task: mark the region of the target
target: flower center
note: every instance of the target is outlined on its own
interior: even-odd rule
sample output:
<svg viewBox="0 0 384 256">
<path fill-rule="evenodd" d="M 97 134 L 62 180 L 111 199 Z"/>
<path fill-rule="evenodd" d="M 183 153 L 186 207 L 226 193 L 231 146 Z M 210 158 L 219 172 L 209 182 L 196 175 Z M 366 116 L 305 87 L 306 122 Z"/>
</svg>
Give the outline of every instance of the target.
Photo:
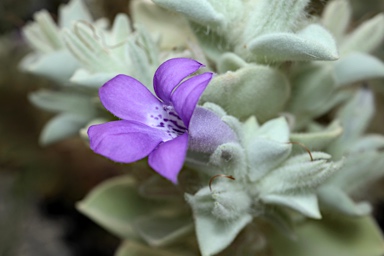
<svg viewBox="0 0 384 256">
<path fill-rule="evenodd" d="M 155 106 L 154 113 L 150 115 L 151 120 L 152 118 L 151 126 L 161 129 L 166 131 L 169 136 L 169 139 L 164 141 L 167 141 L 175 138 L 185 133 L 187 130 L 183 122 L 176 112 L 172 106 L 164 105 L 162 106 L 164 107 L 156 107 Z"/>
</svg>

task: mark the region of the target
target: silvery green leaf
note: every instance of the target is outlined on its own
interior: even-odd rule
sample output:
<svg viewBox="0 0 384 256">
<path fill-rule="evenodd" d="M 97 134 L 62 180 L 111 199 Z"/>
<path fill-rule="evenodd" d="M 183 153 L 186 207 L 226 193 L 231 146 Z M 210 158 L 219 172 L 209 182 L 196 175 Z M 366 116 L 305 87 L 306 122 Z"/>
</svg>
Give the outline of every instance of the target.
<svg viewBox="0 0 384 256">
<path fill-rule="evenodd" d="M 348 149 L 348 153 L 350 153 L 350 154 L 363 152 L 371 150 L 380 150 L 384 148 L 384 136 L 380 134 L 370 134 L 362 136 Z"/>
<path fill-rule="evenodd" d="M 221 56 L 220 57 L 218 61 L 217 66 L 218 73 L 224 73 L 228 71 L 235 71 L 247 65 L 246 61 L 237 55 L 231 52 L 226 52 L 228 53 L 225 53 Z"/>
<path fill-rule="evenodd" d="M 59 141 L 74 135 L 78 134 L 79 130 L 89 121 L 91 117 L 69 113 L 63 113 L 59 114 L 50 120 L 44 127 L 40 135 L 39 142 L 41 145 L 45 146 Z"/>
<path fill-rule="evenodd" d="M 92 18 L 90 13 L 88 9 L 85 5 L 83 0 L 71 0 L 68 4 L 59 6 L 59 19 L 58 24 L 59 22 L 60 27 L 65 28 L 63 27 L 69 28 L 72 24 L 73 26 L 72 22 L 80 20 L 85 21 L 91 22 Z"/>
<path fill-rule="evenodd" d="M 374 113 L 374 104 L 373 93 L 367 88 L 362 88 L 357 91 L 352 99 L 350 99 L 348 103 L 339 111 L 337 115 L 342 124 L 343 130 L 343 134 L 327 148 L 327 152 L 333 155 L 334 159 L 340 158 L 350 147 L 364 132 L 369 124 Z"/>
<path fill-rule="evenodd" d="M 337 138 L 341 135 L 343 130 L 341 126 L 339 121 L 336 120 L 327 127 L 326 128 L 316 132 L 290 133 L 290 141 L 299 142 L 306 146 L 311 150 L 321 150 L 325 148 Z M 295 145 L 292 146 L 295 148 Z M 296 148 L 299 149 L 299 146 Z"/>
<path fill-rule="evenodd" d="M 174 252 L 159 248 L 154 248 L 137 242 L 130 239 L 129 240 L 123 241 L 123 242 L 118 248 L 114 255 L 115 256 L 180 256 L 180 252 Z"/>
<path fill-rule="evenodd" d="M 248 119 L 246 124 L 244 132 L 250 133 L 244 135 L 243 143 L 245 147 L 249 166 L 249 178 L 253 183 L 283 162 L 291 152 L 292 145 L 288 144 L 289 140 L 289 132 L 290 134 L 288 123 L 284 117 L 280 117 L 271 120 L 265 123 L 259 128 L 255 129 L 257 124 L 255 119 Z"/>
<path fill-rule="evenodd" d="M 306 216 L 311 218 L 320 219 L 321 215 L 319 210 L 317 198 L 315 194 L 314 194 L 307 191 L 301 194 L 295 194 L 291 195 L 287 194 L 271 194 L 261 195 L 261 199 L 264 203 L 269 204 L 284 206 L 293 209 Z"/>
<path fill-rule="evenodd" d="M 166 246 L 171 244 L 188 234 L 193 232 L 194 228 L 193 222 L 192 218 L 172 216 L 171 217 L 153 216 L 143 216 L 136 219 L 133 224 L 138 234 L 151 246 L 155 247 L 162 246 Z"/>
<path fill-rule="evenodd" d="M 338 42 L 343 38 L 346 31 L 350 22 L 352 13 L 352 9 L 348 0 L 334 0 L 327 3 L 322 15 L 322 23 L 333 35 Z"/>
<path fill-rule="evenodd" d="M 32 53 L 28 55 L 24 58 L 20 64 L 21 69 L 34 74 L 41 75 L 63 84 L 68 83 L 69 79 L 71 76 L 79 66 L 78 61 L 65 49 L 60 50 L 46 54 Z"/>
<path fill-rule="evenodd" d="M 302 30 L 297 32 L 296 34 L 284 32 L 265 34 L 255 38 L 248 45 L 249 50 L 252 52 L 259 61 L 269 62 L 280 61 L 298 61 L 321 60 L 334 60 L 338 59 L 338 54 L 336 44 L 332 36 L 329 32 L 319 25 L 311 24 Z"/>
<path fill-rule="evenodd" d="M 250 16 L 245 28 L 244 33 L 247 41 L 260 35 L 265 33 L 284 32 L 290 32 L 295 30 L 304 17 L 303 16 L 306 7 L 310 1 L 308 0 L 294 0 L 296 1 L 289 0 L 285 1 L 275 0 L 261 0 L 259 1 L 248 1 L 245 5 L 245 10 L 250 12 L 249 16 Z"/>
<path fill-rule="evenodd" d="M 367 21 L 363 23 L 343 40 L 343 42 L 340 48 L 340 53 L 344 55 L 351 52 L 370 52 L 377 48 L 384 40 L 384 14 L 381 13 Z"/>
<path fill-rule="evenodd" d="M 277 115 L 282 109 L 289 96 L 290 90 L 288 79 L 282 73 L 275 69 L 264 66 L 259 66 L 249 65 L 234 72 L 229 71 L 224 74 L 219 75 L 213 78 L 201 98 L 201 102 L 212 102 L 222 106 L 227 113 L 241 119 L 245 119 L 252 115 L 254 115 L 262 122 L 267 120 Z"/>
<path fill-rule="evenodd" d="M 59 35 L 59 29 L 53 20 L 51 16 L 46 10 L 42 10 L 42 11 L 35 13 L 34 16 L 35 21 L 38 25 L 42 33 L 41 34 L 44 38 L 53 48 L 55 50 L 62 48 L 63 45 Z"/>
<path fill-rule="evenodd" d="M 210 29 L 203 25 L 198 24 L 193 22 L 190 22 L 191 27 L 195 34 L 198 39 L 200 46 L 207 57 L 217 63 L 222 55 L 222 54 L 232 51 L 232 48 L 228 41 L 215 31 Z"/>
<path fill-rule="evenodd" d="M 184 17 L 177 13 L 173 13 L 158 6 L 151 1 L 136 0 L 131 2 L 130 6 L 131 10 L 132 18 L 135 24 L 140 24 L 148 30 L 156 41 L 160 43 L 160 48 L 168 50 L 181 47 L 185 47 L 189 41 L 195 38 L 188 24 L 188 21 Z"/>
<path fill-rule="evenodd" d="M 125 68 L 124 64 L 121 58 L 117 58 L 110 53 L 111 51 L 105 44 L 105 42 L 101 39 L 102 37 L 94 27 L 93 29 L 86 24 L 78 22 L 75 26 L 73 31 L 66 29 L 63 32 L 63 38 L 66 46 L 77 60 L 86 68 L 94 72 L 124 72 Z"/>
<path fill-rule="evenodd" d="M 269 174 L 259 181 L 257 189 L 263 194 L 282 194 L 291 191 L 294 193 L 303 189 L 312 189 L 317 187 L 326 181 L 334 173 L 341 168 L 343 161 L 333 162 L 328 162 L 331 156 L 322 152 L 312 152 L 313 162 L 307 153 L 291 157 L 280 166 L 269 173 Z"/>
<path fill-rule="evenodd" d="M 244 141 L 245 146 L 247 142 L 249 142 L 256 137 L 254 132 L 258 130 L 260 126 L 255 116 L 250 116 L 243 124 L 243 132 L 244 136 L 242 139 L 243 143 Z"/>
<path fill-rule="evenodd" d="M 305 114 L 309 112 L 315 112 L 327 101 L 334 91 L 335 87 L 335 83 L 332 77 L 332 68 L 328 65 L 309 65 L 306 67 L 301 68 L 299 72 L 292 77 L 292 96 L 289 102 L 288 107 L 289 111 L 299 115 Z"/>
<path fill-rule="evenodd" d="M 119 43 L 124 42 L 128 36 L 132 33 L 131 23 L 128 16 L 126 14 L 120 13 L 118 14 L 117 14 L 114 20 L 113 25 L 111 29 L 111 35 L 110 42 Z"/>
<path fill-rule="evenodd" d="M 80 85 L 89 87 L 94 88 L 98 88 L 100 87 L 106 82 L 120 73 L 117 72 L 112 72 L 108 73 L 104 72 L 91 73 L 88 71 L 84 69 L 77 69 L 70 79 L 70 82 Z"/>
<path fill-rule="evenodd" d="M 383 176 L 384 157 L 384 153 L 376 151 L 367 151 L 365 152 L 361 152 L 345 157 L 344 165 L 327 183 L 338 187 L 342 189 L 347 193 L 351 193 L 358 192 L 362 188 L 366 186 L 370 183 Z"/>
<path fill-rule="evenodd" d="M 253 133 L 255 137 L 259 137 L 272 140 L 283 143 L 285 143 L 289 141 L 290 128 L 289 127 L 287 121 L 284 117 L 280 117 L 268 121 L 266 122 L 258 129 Z"/>
<path fill-rule="evenodd" d="M 359 216 L 370 214 L 372 208 L 368 202 L 355 203 L 346 193 L 339 188 L 335 186 L 328 186 L 326 185 L 321 187 L 317 190 L 317 194 L 319 199 L 321 208 L 335 214 L 341 214 L 354 217 Z"/>
<path fill-rule="evenodd" d="M 336 85 L 340 86 L 347 85 L 352 83 L 366 80 L 375 78 L 384 77 L 384 63 L 377 58 L 373 56 L 363 53 L 352 53 L 348 55 L 335 62 L 333 72 Z"/>
<path fill-rule="evenodd" d="M 225 18 L 222 13 L 220 13 L 216 10 L 213 7 L 209 1 L 193 0 L 181 0 L 177 1 L 167 0 L 153 0 L 153 2 L 162 7 L 175 12 L 185 15 L 189 19 L 199 24 L 210 27 L 216 28 L 220 27 L 224 27 L 226 22 Z"/>
<path fill-rule="evenodd" d="M 272 229 L 267 230 L 267 236 L 274 256 L 323 256 L 327 255 L 350 256 L 376 256 L 383 255 L 384 251 L 383 237 L 381 232 L 373 217 L 369 216 L 358 218 L 349 218 L 333 216 L 323 216 L 322 221 L 312 220 L 307 220 L 296 227 L 297 239 L 293 240 L 286 237 Z"/>
<path fill-rule="evenodd" d="M 40 90 L 30 94 L 29 99 L 33 104 L 47 111 L 54 112 L 69 112 L 74 114 L 89 115 L 94 115 L 94 109 L 93 105 L 89 96 L 67 92 L 60 92 L 44 90 Z"/>
<path fill-rule="evenodd" d="M 121 238 L 135 239 L 139 236 L 134 229 L 133 222 L 135 219 L 151 212 L 153 213 L 153 209 L 156 205 L 153 201 L 145 200 L 139 196 L 135 187 L 135 183 L 130 176 L 119 176 L 105 181 L 92 190 L 83 200 L 77 203 L 77 209 L 81 212 L 106 229 Z"/>
<path fill-rule="evenodd" d="M 207 214 L 200 214 L 198 213 L 194 215 L 195 221 L 195 226 L 197 238 L 199 246 L 202 256 L 208 256 L 216 254 L 223 250 L 230 245 L 242 229 L 253 220 L 251 214 L 245 214 L 241 216 L 237 219 L 231 221 L 218 219 L 211 215 Z"/>
<path fill-rule="evenodd" d="M 250 170 L 248 174 L 250 181 L 254 182 L 258 180 L 279 165 L 283 161 L 286 159 L 291 152 L 292 145 L 286 143 L 282 143 L 271 139 L 260 138 L 256 138 L 251 141 L 248 145 L 246 149 L 247 157 Z"/>
</svg>

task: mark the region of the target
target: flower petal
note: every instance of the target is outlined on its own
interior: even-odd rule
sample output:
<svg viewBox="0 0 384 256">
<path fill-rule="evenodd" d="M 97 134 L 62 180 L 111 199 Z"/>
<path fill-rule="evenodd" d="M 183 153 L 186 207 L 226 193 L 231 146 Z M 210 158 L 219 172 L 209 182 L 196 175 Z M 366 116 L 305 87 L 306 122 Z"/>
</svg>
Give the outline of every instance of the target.
<svg viewBox="0 0 384 256">
<path fill-rule="evenodd" d="M 188 144 L 188 134 L 186 133 L 174 139 L 161 144 L 149 155 L 149 165 L 157 172 L 164 177 L 176 184 L 177 184 L 177 177 L 183 165 L 187 150 Z"/>
<path fill-rule="evenodd" d="M 153 81 L 154 86 L 154 90 L 157 96 L 165 102 L 163 103 L 169 104 L 171 100 L 171 93 L 180 82 L 188 76 L 197 71 L 197 70 L 204 65 L 192 59 L 184 58 L 175 58 L 167 61 L 160 65 L 158 69 L 156 70 Z"/>
<path fill-rule="evenodd" d="M 201 95 L 210 81 L 213 74 L 209 72 L 192 77 L 184 82 L 176 89 L 171 98 L 174 107 L 177 113 L 183 121 L 186 127 L 188 127 L 192 115 L 194 111 L 198 101 Z"/>
<path fill-rule="evenodd" d="M 155 108 L 162 109 L 162 104 L 147 88 L 134 78 L 124 75 L 119 75 L 106 82 L 99 90 L 100 100 L 106 109 L 121 119 L 130 120 L 142 123 L 148 123 L 150 113 L 156 112 Z"/>
<path fill-rule="evenodd" d="M 90 146 L 93 151 L 110 159 L 117 162 L 128 163 L 136 161 L 143 158 L 152 152 L 163 139 L 166 134 L 162 131 L 142 124 L 123 120 L 91 126 L 88 131 L 88 135 L 90 139 Z"/>
</svg>

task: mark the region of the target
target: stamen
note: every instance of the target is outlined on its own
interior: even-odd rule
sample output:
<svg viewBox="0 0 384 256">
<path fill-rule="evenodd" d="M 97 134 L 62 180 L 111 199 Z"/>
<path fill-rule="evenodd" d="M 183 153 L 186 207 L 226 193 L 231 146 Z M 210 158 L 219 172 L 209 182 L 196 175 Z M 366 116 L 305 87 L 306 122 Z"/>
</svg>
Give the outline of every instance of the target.
<svg viewBox="0 0 384 256">
<path fill-rule="evenodd" d="M 209 187 L 211 192 L 212 192 L 212 188 L 211 187 L 213 180 L 217 178 L 218 177 L 224 177 L 232 180 L 236 180 L 235 179 L 232 175 L 219 174 L 214 176 L 210 179 L 209 183 Z"/>
<path fill-rule="evenodd" d="M 298 145 L 305 149 L 308 153 L 310 157 L 311 161 L 314 161 L 313 157 L 310 150 L 303 144 L 299 142 L 287 142 L 287 144 L 293 144 Z"/>
</svg>

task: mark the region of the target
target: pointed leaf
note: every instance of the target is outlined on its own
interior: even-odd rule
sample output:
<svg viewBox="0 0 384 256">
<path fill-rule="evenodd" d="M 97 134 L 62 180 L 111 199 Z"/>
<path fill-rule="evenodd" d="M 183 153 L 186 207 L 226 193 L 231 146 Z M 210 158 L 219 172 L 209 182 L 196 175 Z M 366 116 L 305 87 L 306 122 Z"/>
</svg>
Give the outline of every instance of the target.
<svg viewBox="0 0 384 256">
<path fill-rule="evenodd" d="M 156 4 L 162 7 L 175 12 L 180 13 L 184 15 L 191 20 L 205 26 L 208 26 L 216 28 L 219 27 L 223 27 L 225 24 L 225 18 L 222 13 L 220 13 L 212 7 L 209 1 L 189 0 L 180 0 L 176 1 L 168 0 L 153 0 Z"/>
<path fill-rule="evenodd" d="M 106 181 L 96 187 L 81 201 L 77 205 L 77 209 L 112 233 L 122 238 L 127 238 L 131 239 L 137 237 L 138 235 L 134 229 L 133 224 L 136 218 L 140 217 L 149 212 L 153 212 L 154 202 L 143 199 L 139 196 L 134 186 L 135 184 L 131 177 L 127 176 L 120 176 Z"/>
<path fill-rule="evenodd" d="M 279 71 L 269 67 L 249 65 L 234 72 L 230 71 L 224 74 L 219 75 L 213 78 L 203 94 L 201 98 L 201 102 L 211 102 L 220 105 L 229 114 L 241 119 L 245 119 L 252 115 L 254 115 L 262 122 L 267 120 L 275 116 L 282 110 L 285 103 L 289 96 L 290 90 L 289 83 L 286 77 Z"/>
<path fill-rule="evenodd" d="M 343 43 L 340 48 L 340 51 L 342 55 L 352 52 L 370 52 L 374 50 L 383 42 L 384 38 L 384 14 L 381 13 L 367 21 L 362 24 L 344 39 Z"/>
<path fill-rule="evenodd" d="M 384 77 L 384 63 L 377 58 L 373 56 L 367 54 L 361 53 L 353 53 L 337 61 L 334 65 L 334 77 L 337 85 L 340 86 L 347 85 L 352 83 L 366 80 L 376 78 Z"/>
<path fill-rule="evenodd" d="M 321 150 L 328 146 L 331 143 L 342 134 L 343 129 L 342 128 L 339 121 L 334 121 L 326 128 L 322 130 L 317 132 L 293 133 L 290 136 L 290 141 L 295 142 L 299 142 L 308 147 L 310 150 L 315 151 Z M 300 147 L 296 147 L 296 151 L 301 150 Z"/>
<path fill-rule="evenodd" d="M 287 195 L 283 194 L 279 195 L 280 194 L 270 194 L 261 196 L 261 199 L 264 203 L 269 204 L 279 205 L 291 208 L 301 213 L 302 214 L 311 218 L 320 219 L 321 215 L 319 209 L 316 195 L 308 192 L 305 194 Z"/>
<path fill-rule="evenodd" d="M 69 79 L 75 71 L 79 66 L 78 62 L 66 49 L 62 49 L 62 50 L 42 55 L 33 53 L 25 57 L 22 61 L 20 65 L 21 69 L 31 73 L 43 76 L 63 84 L 69 83 Z"/>
<path fill-rule="evenodd" d="M 92 22 L 92 18 L 90 13 L 86 6 L 85 5 L 83 0 L 72 0 L 66 5 L 61 5 L 59 8 L 59 23 L 60 27 L 64 27 L 69 28 L 72 26 L 74 21 L 76 21 L 80 20 L 85 21 Z"/>
<path fill-rule="evenodd" d="M 333 35 L 338 42 L 344 35 L 348 27 L 351 17 L 352 13 L 352 9 L 348 0 L 335 0 L 328 2 L 322 16 L 322 23 Z"/>
<path fill-rule="evenodd" d="M 193 220 L 191 218 L 179 217 L 169 217 L 143 216 L 138 219 L 134 222 L 134 226 L 137 231 L 144 240 L 151 246 L 155 247 L 162 246 L 166 246 L 173 243 L 178 240 L 182 237 L 188 234 L 193 232 L 194 228 Z"/>
<path fill-rule="evenodd" d="M 44 127 L 40 135 L 39 142 L 41 145 L 45 146 L 59 141 L 70 137 L 71 136 L 78 134 L 80 130 L 92 117 L 73 114 L 71 113 L 64 113 L 56 116 L 47 123 Z"/>
<path fill-rule="evenodd" d="M 321 221 L 308 220 L 297 227 L 297 232 L 298 238 L 295 240 L 288 239 L 272 229 L 268 230 L 268 241 L 270 241 L 274 256 L 322 256 L 327 255 L 352 256 L 383 255 L 384 249 L 383 237 L 378 227 L 373 218 L 368 216 L 363 218 L 336 218 L 333 216 L 328 218 L 323 218 Z"/>
<path fill-rule="evenodd" d="M 295 34 L 291 33 L 273 33 L 260 36 L 251 41 L 248 46 L 250 51 L 255 54 L 258 60 L 271 62 L 278 61 L 298 61 L 321 60 L 334 60 L 338 59 L 338 56 L 336 44 L 332 36 L 329 32 L 319 25 L 312 24 Z"/>
<path fill-rule="evenodd" d="M 194 214 L 195 221 L 196 233 L 199 246 L 202 256 L 209 256 L 218 253 L 228 247 L 236 237 L 241 230 L 248 224 L 252 221 L 252 216 L 249 214 L 245 214 L 238 219 L 233 220 L 229 221 L 225 220 L 220 220 L 212 215 L 198 214 Z"/>
<path fill-rule="evenodd" d="M 338 215 L 341 214 L 354 217 L 359 216 L 367 215 L 371 213 L 372 208 L 368 202 L 355 203 L 348 195 L 339 188 L 335 186 L 328 186 L 326 185 L 319 188 L 317 193 L 319 198 L 321 208 Z"/>
</svg>

